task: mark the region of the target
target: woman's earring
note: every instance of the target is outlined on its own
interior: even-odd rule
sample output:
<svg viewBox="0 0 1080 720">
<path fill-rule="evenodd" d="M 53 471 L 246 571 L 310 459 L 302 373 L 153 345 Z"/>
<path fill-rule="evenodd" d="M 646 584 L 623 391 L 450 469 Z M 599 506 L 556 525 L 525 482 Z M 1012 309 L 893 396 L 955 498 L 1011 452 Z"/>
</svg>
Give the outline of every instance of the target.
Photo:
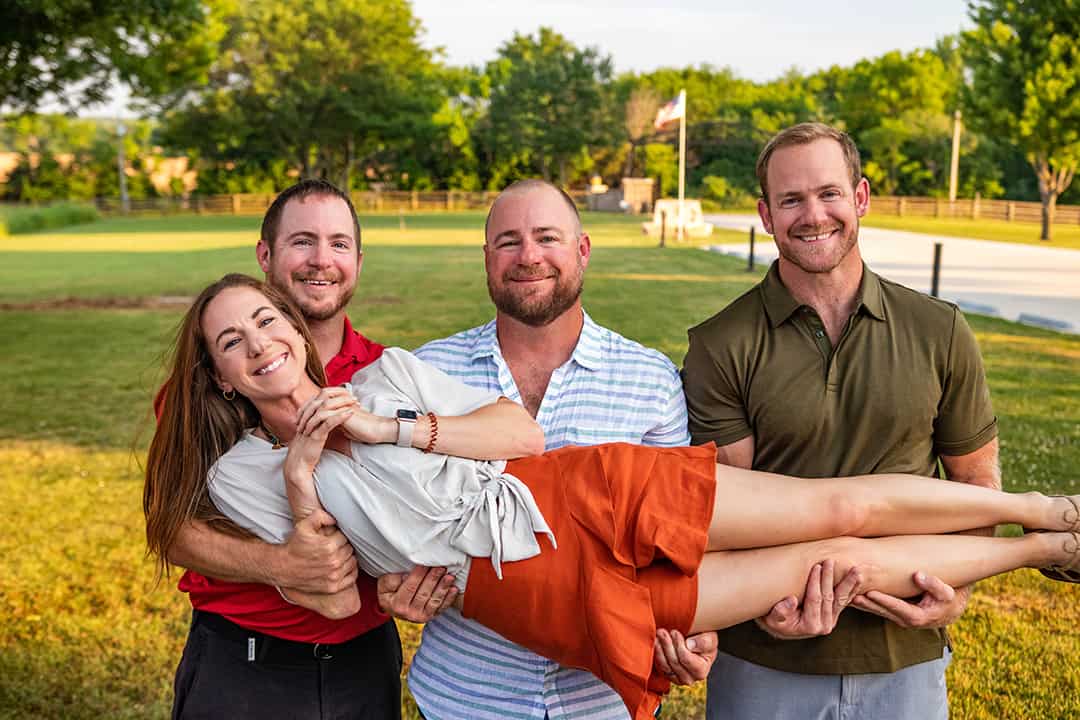
<svg viewBox="0 0 1080 720">
<path fill-rule="evenodd" d="M 227 390 L 229 391 L 222 390 L 222 397 L 227 401 L 234 401 L 236 394 L 234 389 Z"/>
</svg>

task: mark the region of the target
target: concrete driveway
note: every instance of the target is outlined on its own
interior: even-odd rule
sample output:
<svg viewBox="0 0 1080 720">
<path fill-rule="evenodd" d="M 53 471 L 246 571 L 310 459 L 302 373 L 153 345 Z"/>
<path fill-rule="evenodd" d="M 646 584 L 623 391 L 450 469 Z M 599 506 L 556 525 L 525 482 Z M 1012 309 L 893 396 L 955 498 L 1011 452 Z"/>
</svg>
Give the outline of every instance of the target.
<svg viewBox="0 0 1080 720">
<path fill-rule="evenodd" d="M 939 297 L 956 303 L 965 310 L 1072 333 L 1080 333 L 1080 251 L 1067 249 L 985 241 L 864 227 L 860 228 L 860 245 L 864 259 L 873 270 L 885 277 L 922 292 L 930 291 L 935 241 L 943 244 Z M 766 264 L 778 257 L 775 245 L 765 232 L 756 214 L 707 215 L 706 220 L 724 228 L 748 231 L 751 225 L 756 226 L 755 260 Z M 713 246 L 718 251 L 747 257 L 748 243 Z"/>
</svg>

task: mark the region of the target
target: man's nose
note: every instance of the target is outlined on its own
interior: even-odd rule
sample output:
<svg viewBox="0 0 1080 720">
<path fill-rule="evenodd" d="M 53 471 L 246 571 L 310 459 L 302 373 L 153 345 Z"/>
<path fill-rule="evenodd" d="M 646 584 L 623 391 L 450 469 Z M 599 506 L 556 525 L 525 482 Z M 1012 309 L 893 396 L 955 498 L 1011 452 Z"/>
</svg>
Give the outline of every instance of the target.
<svg viewBox="0 0 1080 720">
<path fill-rule="evenodd" d="M 526 239 L 521 243 L 518 258 L 519 263 L 525 265 L 531 265 L 539 263 L 542 258 L 542 252 L 540 244 L 530 239 Z"/>
<path fill-rule="evenodd" d="M 314 267 L 325 268 L 330 266 L 331 262 L 331 255 L 329 247 L 325 243 L 317 242 L 312 247 L 312 249 L 308 256 L 308 264 Z"/>
<path fill-rule="evenodd" d="M 804 204 L 803 221 L 808 224 L 819 225 L 825 224 L 828 220 L 828 211 L 827 204 L 819 198 L 811 197 Z"/>
</svg>

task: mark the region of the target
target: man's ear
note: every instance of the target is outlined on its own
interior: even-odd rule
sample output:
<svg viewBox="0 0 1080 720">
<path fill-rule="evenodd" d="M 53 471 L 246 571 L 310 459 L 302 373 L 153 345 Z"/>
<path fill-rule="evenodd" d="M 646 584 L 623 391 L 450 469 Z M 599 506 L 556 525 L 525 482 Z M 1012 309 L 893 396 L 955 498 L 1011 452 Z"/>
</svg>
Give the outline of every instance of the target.
<svg viewBox="0 0 1080 720">
<path fill-rule="evenodd" d="M 582 266 L 583 268 L 587 267 L 591 254 L 591 240 L 587 232 L 583 231 L 579 237 L 578 242 L 578 248 L 579 254 L 582 260 Z"/>
<path fill-rule="evenodd" d="M 862 177 L 855 188 L 855 206 L 858 217 L 862 217 L 870 210 L 870 188 L 868 178 Z"/>
<path fill-rule="evenodd" d="M 269 273 L 270 267 L 271 248 L 261 239 L 257 242 L 256 251 L 257 260 L 260 267 L 264 273 Z"/>
<path fill-rule="evenodd" d="M 767 233 L 773 236 L 773 227 L 771 217 L 771 213 L 766 199 L 763 198 L 758 200 L 757 207 L 759 216 Z"/>
</svg>

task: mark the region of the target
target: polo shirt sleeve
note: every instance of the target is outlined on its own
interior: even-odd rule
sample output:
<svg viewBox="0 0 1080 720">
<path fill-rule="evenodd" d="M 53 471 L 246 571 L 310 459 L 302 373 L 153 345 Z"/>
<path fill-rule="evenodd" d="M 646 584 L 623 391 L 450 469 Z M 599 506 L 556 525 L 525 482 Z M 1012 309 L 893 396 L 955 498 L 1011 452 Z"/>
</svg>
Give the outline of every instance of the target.
<svg viewBox="0 0 1080 720">
<path fill-rule="evenodd" d="M 952 333 L 942 387 L 942 394 L 934 427 L 934 450 L 941 455 L 955 456 L 968 454 L 981 448 L 997 436 L 998 431 L 980 353 L 974 334 L 959 310 L 954 308 Z"/>
<path fill-rule="evenodd" d="M 689 445 L 690 439 L 687 429 L 687 408 L 682 384 L 677 369 L 671 364 L 669 380 L 663 390 L 667 396 L 658 398 L 660 411 L 658 424 L 649 430 L 643 437 L 641 443 L 645 445 L 672 447 Z"/>
<path fill-rule="evenodd" d="M 693 329 L 689 334 L 689 347 L 682 372 L 682 377 L 687 406 L 689 432 L 694 445 L 712 441 L 721 447 L 752 435 L 753 430 L 748 420 L 736 360 L 730 352 L 720 352 L 705 338 L 698 336 Z"/>
<path fill-rule="evenodd" d="M 388 348 L 384 352 L 376 370 L 381 370 L 385 378 L 407 397 L 414 402 L 419 410 L 445 416 L 465 415 L 487 405 L 495 403 L 501 397 L 498 393 L 466 385 L 437 368 L 421 360 L 411 353 L 399 348 Z M 353 380 L 362 377 L 363 370 Z M 365 388 L 359 387 L 359 392 L 363 393 Z"/>
</svg>

